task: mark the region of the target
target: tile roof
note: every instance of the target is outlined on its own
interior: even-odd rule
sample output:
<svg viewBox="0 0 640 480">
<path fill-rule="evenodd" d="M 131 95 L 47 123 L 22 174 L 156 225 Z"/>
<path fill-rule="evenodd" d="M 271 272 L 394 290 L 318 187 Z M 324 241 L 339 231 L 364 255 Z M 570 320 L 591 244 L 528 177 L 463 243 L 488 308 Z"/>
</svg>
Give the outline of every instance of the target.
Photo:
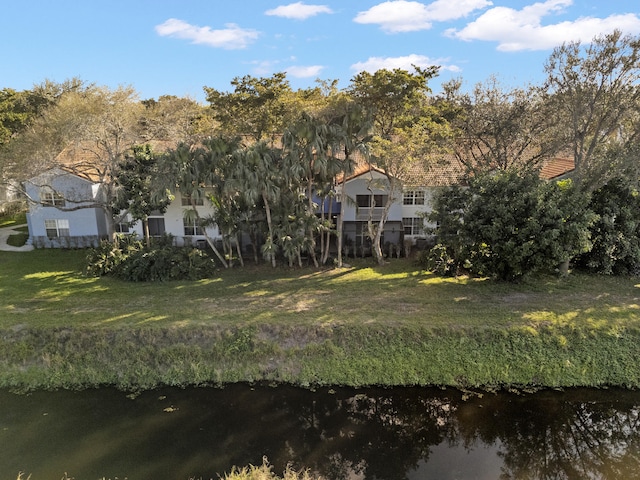
<svg viewBox="0 0 640 480">
<path fill-rule="evenodd" d="M 544 162 L 543 163 L 540 169 L 540 174 L 541 178 L 548 180 L 559 178 L 571 172 L 575 169 L 575 163 L 573 158 L 568 157 L 559 157 L 553 158 Z"/>
</svg>

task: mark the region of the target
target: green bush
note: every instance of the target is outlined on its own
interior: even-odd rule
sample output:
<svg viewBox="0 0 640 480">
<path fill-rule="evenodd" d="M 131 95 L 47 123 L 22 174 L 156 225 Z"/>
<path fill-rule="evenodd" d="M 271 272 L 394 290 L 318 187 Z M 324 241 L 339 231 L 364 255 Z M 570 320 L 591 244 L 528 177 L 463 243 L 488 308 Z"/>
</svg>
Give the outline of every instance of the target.
<svg viewBox="0 0 640 480">
<path fill-rule="evenodd" d="M 215 261 L 203 251 L 192 247 L 173 247 L 171 238 L 160 239 L 149 248 L 134 235 L 121 237 L 114 243 L 104 242 L 97 248 L 91 250 L 87 256 L 86 274 L 93 276 L 102 276 L 107 275 L 129 281 L 139 282 L 143 281 L 194 280 L 211 277 L 216 271 Z"/>
<path fill-rule="evenodd" d="M 615 179 L 593 193 L 590 203 L 590 208 L 599 216 L 590 229 L 593 248 L 588 252 L 580 256 L 578 265 L 594 273 L 619 275 L 636 274 L 640 273 L 640 194 L 637 189 L 629 187 L 628 182 L 621 179 Z"/>
<path fill-rule="evenodd" d="M 440 226 L 435 230 L 437 241 L 444 246 L 433 252 L 431 259 L 440 274 L 467 263 L 472 273 L 489 276 L 502 280 L 516 280 L 533 273 L 553 270 L 576 255 L 590 248 L 588 227 L 593 220 L 593 214 L 586 208 L 587 198 L 573 187 L 570 181 L 544 182 L 535 171 L 513 171 L 496 172 L 472 178 L 468 189 L 464 191 L 458 188 L 443 191 L 434 203 L 434 212 L 429 219 Z"/>
</svg>

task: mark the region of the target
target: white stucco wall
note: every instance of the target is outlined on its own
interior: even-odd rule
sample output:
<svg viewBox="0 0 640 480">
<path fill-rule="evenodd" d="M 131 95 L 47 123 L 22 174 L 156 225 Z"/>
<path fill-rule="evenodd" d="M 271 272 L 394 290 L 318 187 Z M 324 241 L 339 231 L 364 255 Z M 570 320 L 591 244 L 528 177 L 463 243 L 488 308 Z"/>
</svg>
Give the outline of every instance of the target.
<svg viewBox="0 0 640 480">
<path fill-rule="evenodd" d="M 362 220 L 362 218 L 358 218 L 358 210 L 362 211 L 362 209 L 357 209 L 355 203 L 357 195 L 361 195 L 380 194 L 384 195 L 388 194 L 388 181 L 384 175 L 377 172 L 369 172 L 353 179 L 346 183 L 346 196 L 352 200 L 345 200 L 341 195 L 341 199 L 345 202 L 344 207 L 344 214 L 343 221 L 348 222 Z M 402 192 L 397 192 L 393 203 L 389 211 L 389 220 L 401 220 L 402 216 Z M 385 205 L 379 205 L 380 209 Z M 339 188 L 338 186 L 338 190 L 342 194 Z"/>
</svg>

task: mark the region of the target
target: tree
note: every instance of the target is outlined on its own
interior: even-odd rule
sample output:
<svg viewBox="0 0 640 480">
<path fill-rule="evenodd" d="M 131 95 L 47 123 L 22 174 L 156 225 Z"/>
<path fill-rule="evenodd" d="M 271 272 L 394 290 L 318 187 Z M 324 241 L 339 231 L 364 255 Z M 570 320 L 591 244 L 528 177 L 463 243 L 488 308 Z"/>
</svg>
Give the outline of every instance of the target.
<svg viewBox="0 0 640 480">
<path fill-rule="evenodd" d="M 7 182 L 15 188 L 23 181 L 41 170 L 43 159 L 50 160 L 61 151 L 54 153 L 52 148 L 42 148 L 53 137 L 44 125 L 41 118 L 48 110 L 56 105 L 63 95 L 72 92 L 79 92 L 88 88 L 83 81 L 77 78 L 73 78 L 60 83 L 51 82 L 47 80 L 29 90 L 18 92 L 11 89 L 3 89 L 0 93 L 0 184 Z M 62 142 L 53 142 L 58 147 Z"/>
<path fill-rule="evenodd" d="M 202 222 L 195 204 L 197 200 L 204 198 L 206 189 L 215 177 L 219 156 L 227 154 L 227 146 L 223 147 L 222 151 L 212 148 L 208 150 L 203 146 L 180 143 L 174 148 L 169 150 L 162 160 L 161 173 L 159 177 L 159 187 L 173 192 L 177 189 L 183 195 L 190 199 L 191 205 L 184 213 L 186 219 L 200 223 Z M 224 267 L 228 268 L 228 263 L 204 228 L 203 233 L 207 242 Z"/>
<path fill-rule="evenodd" d="M 291 156 L 288 163 L 299 170 L 295 172 L 305 190 L 306 198 L 306 210 L 298 213 L 302 216 L 302 222 L 306 225 L 307 233 L 308 248 L 315 266 L 319 265 L 315 251 L 315 236 L 320 227 L 318 219 L 316 215 L 317 207 L 314 203 L 314 194 L 328 191 L 339 171 L 339 165 L 334 156 L 331 147 L 333 141 L 332 137 L 334 129 L 325 123 L 305 113 L 303 113 L 299 120 L 285 131 L 282 142 L 285 154 Z"/>
<path fill-rule="evenodd" d="M 147 247 L 150 247 L 150 238 L 148 220 L 153 211 L 165 212 L 170 203 L 170 197 L 157 191 L 155 183 L 158 173 L 158 157 L 152 151 L 149 144 L 134 146 L 131 153 L 125 155 L 124 160 L 120 163 L 117 175 L 115 180 L 118 187 L 114 207 L 114 214 L 128 213 L 134 221 L 142 221 L 144 236 Z"/>
<path fill-rule="evenodd" d="M 604 184 L 611 175 L 615 175 L 617 166 L 609 163 L 608 148 L 622 148 L 630 142 L 635 142 L 640 134 L 640 37 L 624 36 L 617 30 L 612 33 L 594 38 L 590 45 L 584 46 L 579 42 L 566 43 L 554 49 L 545 66 L 547 76 L 546 87 L 553 113 L 564 128 L 561 132 L 561 138 L 573 155 L 575 162 L 574 182 L 582 188 L 593 190 Z"/>
<path fill-rule="evenodd" d="M 538 87 L 518 88 L 507 90 L 501 86 L 496 77 L 492 77 L 487 81 L 476 85 L 471 94 L 460 93 L 461 82 L 455 81 L 450 82 L 445 87 L 448 101 L 457 107 L 458 111 L 451 121 L 454 133 L 451 145 L 456 158 L 471 172 L 475 174 L 492 170 L 505 170 L 512 167 L 521 168 L 529 168 L 534 167 L 559 149 L 558 139 L 551 134 L 554 129 L 554 117 L 547 114 L 543 97 Z"/>
<path fill-rule="evenodd" d="M 282 196 L 280 190 L 282 182 L 287 180 L 281 175 L 288 175 L 286 169 L 281 168 L 283 160 L 281 150 L 270 147 L 264 142 L 259 142 L 236 152 L 239 157 L 236 163 L 236 170 L 233 176 L 236 188 L 241 192 L 247 204 L 253 206 L 262 205 L 266 220 L 267 228 L 267 236 L 262 247 L 263 257 L 275 267 L 278 248 L 272 214 L 272 204 L 276 204 Z"/>
<path fill-rule="evenodd" d="M 268 140 L 274 141 L 281 136 L 286 126 L 290 124 L 296 113 L 291 107 L 292 90 L 285 73 L 276 73 L 270 78 L 259 78 L 248 76 L 234 78 L 231 83 L 234 88 L 234 92 L 221 92 L 210 87 L 204 87 L 207 100 L 213 110 L 213 116 L 219 122 L 221 131 L 230 136 L 249 136 L 253 141 Z"/>
<path fill-rule="evenodd" d="M 180 142 L 188 143 L 201 138 L 209 137 L 214 129 L 214 121 L 211 115 L 211 111 L 190 98 L 178 97 L 170 95 L 163 95 L 156 99 L 143 100 L 142 103 L 145 107 L 140 120 L 146 140 L 164 140 L 169 139 L 176 144 Z"/>
<path fill-rule="evenodd" d="M 120 165 L 133 146 L 142 143 L 139 118 L 143 106 L 137 99 L 137 93 L 130 87 L 120 87 L 114 91 L 104 87 L 90 86 L 86 88 L 64 92 L 55 103 L 46 108 L 17 140 L 13 152 L 21 166 L 19 179 L 24 180 L 40 172 L 59 167 L 101 184 L 101 195 L 94 198 L 68 198 L 68 206 L 58 208 L 65 210 L 73 210 L 83 208 L 100 208 L 107 214 L 109 237 L 114 239 L 114 223 L 113 207 L 117 186 L 116 179 Z M 28 199 L 38 203 L 40 199 Z"/>
<path fill-rule="evenodd" d="M 338 111 L 338 115 L 332 119 L 332 125 L 336 126 L 335 144 L 332 148 L 336 151 L 336 155 L 343 153 L 339 157 L 341 186 L 340 214 L 338 219 L 337 232 L 338 268 L 343 266 L 342 252 L 343 248 L 343 221 L 345 210 L 345 205 L 348 199 L 346 183 L 347 177 L 353 170 L 355 165 L 354 156 L 359 153 L 366 158 L 368 157 L 368 144 L 371 128 L 370 119 L 362 107 L 356 103 L 347 101 L 346 103 L 342 102 L 343 109 Z"/>
<path fill-rule="evenodd" d="M 379 264 L 384 264 L 381 239 L 391 206 L 402 192 L 402 183 L 413 165 L 418 162 L 425 162 L 428 154 L 435 149 L 436 139 L 444 135 L 446 126 L 429 100 L 430 89 L 427 82 L 438 73 L 438 67 L 433 66 L 426 69 L 416 67 L 413 73 L 400 69 L 389 70 L 383 69 L 374 73 L 362 72 L 355 76 L 347 90 L 356 103 L 360 104 L 372 119 L 373 133 L 371 144 L 371 162 L 384 173 L 386 179 L 387 201 L 383 208 L 380 218 L 375 221 L 370 217 L 368 223 L 368 232 L 372 242 L 373 255 Z"/>
</svg>

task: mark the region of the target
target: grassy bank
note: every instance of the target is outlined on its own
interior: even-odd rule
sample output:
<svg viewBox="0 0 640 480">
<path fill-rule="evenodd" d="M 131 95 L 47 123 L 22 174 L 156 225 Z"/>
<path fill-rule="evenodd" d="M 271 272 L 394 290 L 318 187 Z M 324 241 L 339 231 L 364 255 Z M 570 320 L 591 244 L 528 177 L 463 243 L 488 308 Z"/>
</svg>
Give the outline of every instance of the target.
<svg viewBox="0 0 640 480">
<path fill-rule="evenodd" d="M 143 284 L 127 283 L 105 278 L 89 278 L 82 276 L 83 252 L 38 250 L 24 253 L 0 252 L 0 386 L 18 389 L 49 388 L 78 388 L 110 384 L 126 389 L 150 388 L 160 384 L 178 385 L 257 381 L 287 382 L 304 385 L 327 384 L 354 385 L 448 385 L 466 388 L 487 387 L 640 386 L 640 292 L 638 279 L 576 276 L 561 280 L 551 277 L 513 285 L 468 278 L 445 279 L 424 272 L 403 259 L 380 268 L 366 261 L 345 269 L 272 269 L 268 267 L 222 270 L 219 277 L 202 281 Z"/>
</svg>

